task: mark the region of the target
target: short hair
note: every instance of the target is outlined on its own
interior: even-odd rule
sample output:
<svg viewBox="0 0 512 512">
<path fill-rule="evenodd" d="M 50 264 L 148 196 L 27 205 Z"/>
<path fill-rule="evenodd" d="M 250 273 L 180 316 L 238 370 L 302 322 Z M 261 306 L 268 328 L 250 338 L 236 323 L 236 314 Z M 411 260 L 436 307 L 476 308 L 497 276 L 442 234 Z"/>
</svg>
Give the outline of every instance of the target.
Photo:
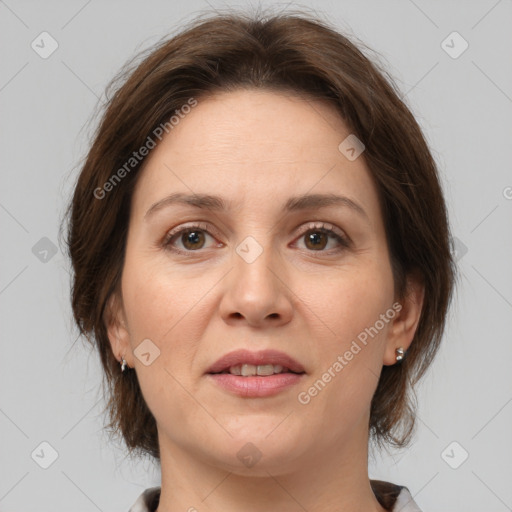
<svg viewBox="0 0 512 512">
<path fill-rule="evenodd" d="M 420 128 L 389 74 L 368 58 L 358 46 L 321 19 L 299 13 L 288 13 L 269 16 L 232 11 L 197 19 L 175 36 L 160 42 L 143 53 L 141 62 L 129 64 L 108 86 L 116 90 L 107 100 L 102 117 L 78 177 L 66 214 L 69 220 L 66 243 L 73 267 L 71 296 L 74 319 L 81 333 L 99 352 L 108 396 L 109 428 L 121 434 L 128 449 L 160 459 L 156 422 L 143 397 L 135 372 L 122 373 L 109 341 L 106 326 L 108 298 L 119 292 L 133 190 L 146 158 L 137 161 L 116 184 L 108 181 L 147 140 L 192 98 L 198 101 L 218 92 L 228 92 L 243 88 L 295 93 L 309 99 L 328 102 L 365 147 L 363 156 L 377 189 L 388 245 L 396 294 L 403 298 L 407 292 L 406 277 L 413 274 L 420 278 L 425 288 L 423 307 L 415 335 L 403 361 L 399 364 L 383 367 L 370 407 L 369 435 L 380 446 L 387 444 L 402 447 L 409 443 L 415 424 L 414 386 L 432 362 L 440 344 L 456 275 L 447 212 L 436 164 Z M 98 199 L 106 182 L 110 183 L 108 200 Z"/>
</svg>

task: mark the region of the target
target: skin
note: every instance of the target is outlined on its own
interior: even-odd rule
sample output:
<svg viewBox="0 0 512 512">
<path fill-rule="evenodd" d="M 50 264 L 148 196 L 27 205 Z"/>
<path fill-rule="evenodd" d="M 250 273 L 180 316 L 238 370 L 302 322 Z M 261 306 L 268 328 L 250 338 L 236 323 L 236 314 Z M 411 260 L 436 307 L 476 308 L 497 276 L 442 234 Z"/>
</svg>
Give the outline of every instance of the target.
<svg viewBox="0 0 512 512">
<path fill-rule="evenodd" d="M 107 327 L 114 355 L 135 369 L 145 399 L 157 423 L 161 454 L 162 488 L 158 512 L 197 511 L 298 512 L 383 511 L 371 490 L 368 473 L 368 428 L 370 405 L 383 365 L 395 364 L 396 347 L 408 348 L 416 330 L 423 301 L 423 287 L 410 278 L 410 294 L 400 300 L 402 308 L 307 405 L 299 402 L 297 394 L 310 388 L 349 348 L 359 333 L 371 326 L 399 299 L 395 293 L 385 232 L 376 189 L 362 155 L 350 162 L 337 147 L 351 133 L 329 105 L 290 94 L 258 90 L 240 90 L 201 99 L 150 154 L 134 191 L 120 295 L 113 295 L 109 304 L 115 315 Z M 220 388 L 204 375 L 210 365 L 226 353 L 239 348 L 258 350 L 273 348 L 289 353 L 307 369 L 301 384 L 268 398 L 243 398 Z M 215 194 L 233 202 L 232 210 L 211 212 L 186 205 L 173 205 L 145 219 L 144 215 L 153 203 L 174 192 Z M 366 217 L 342 205 L 285 213 L 280 210 L 289 197 L 315 193 L 335 193 L 349 197 L 366 211 Z M 173 244 L 187 254 L 176 254 L 162 244 L 170 229 L 195 221 L 207 222 L 208 229 L 198 241 L 179 234 Z M 317 245 L 307 242 L 308 223 L 316 221 L 334 225 L 353 242 L 344 248 L 331 236 L 321 238 Z M 262 247 L 263 253 L 251 264 L 237 254 L 236 247 L 249 235 Z M 150 339 L 161 353 L 147 366 L 133 353 L 144 339 Z M 248 441 L 263 455 L 255 465 L 247 468 L 236 455 Z"/>
</svg>

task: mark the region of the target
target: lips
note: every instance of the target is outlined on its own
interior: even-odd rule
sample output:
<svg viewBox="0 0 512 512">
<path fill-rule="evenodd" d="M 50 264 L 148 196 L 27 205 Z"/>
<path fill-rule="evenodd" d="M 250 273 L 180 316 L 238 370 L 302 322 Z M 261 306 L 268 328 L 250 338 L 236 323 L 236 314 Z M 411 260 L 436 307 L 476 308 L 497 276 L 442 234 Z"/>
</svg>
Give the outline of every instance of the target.
<svg viewBox="0 0 512 512">
<path fill-rule="evenodd" d="M 305 373 L 305 369 L 300 363 L 290 356 L 282 352 L 274 350 L 267 350 L 256 352 L 245 350 L 236 350 L 225 355 L 215 362 L 206 372 L 209 374 L 217 374 L 225 372 L 229 372 L 230 368 L 246 365 L 261 367 L 272 365 L 276 367 L 283 366 L 283 372 L 300 374 Z"/>
</svg>

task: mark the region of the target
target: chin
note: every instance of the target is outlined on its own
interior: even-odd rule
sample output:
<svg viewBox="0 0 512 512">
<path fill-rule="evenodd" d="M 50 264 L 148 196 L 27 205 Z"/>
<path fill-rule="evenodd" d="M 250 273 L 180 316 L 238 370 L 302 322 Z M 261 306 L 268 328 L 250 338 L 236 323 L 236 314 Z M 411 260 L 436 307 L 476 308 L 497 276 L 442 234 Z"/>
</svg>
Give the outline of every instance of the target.
<svg viewBox="0 0 512 512">
<path fill-rule="evenodd" d="M 267 415 L 264 419 L 256 420 L 254 416 L 243 419 L 238 418 L 236 422 L 229 424 L 223 424 L 232 435 L 226 443 L 226 436 L 222 435 L 220 439 L 203 442 L 202 446 L 216 447 L 210 453 L 214 464 L 236 474 L 247 476 L 258 476 L 267 477 L 271 474 L 283 474 L 297 469 L 296 461 L 308 448 L 308 444 L 314 436 L 305 434 L 298 425 L 293 428 L 289 425 L 285 429 L 283 420 L 286 416 L 281 415 L 271 416 Z"/>
</svg>

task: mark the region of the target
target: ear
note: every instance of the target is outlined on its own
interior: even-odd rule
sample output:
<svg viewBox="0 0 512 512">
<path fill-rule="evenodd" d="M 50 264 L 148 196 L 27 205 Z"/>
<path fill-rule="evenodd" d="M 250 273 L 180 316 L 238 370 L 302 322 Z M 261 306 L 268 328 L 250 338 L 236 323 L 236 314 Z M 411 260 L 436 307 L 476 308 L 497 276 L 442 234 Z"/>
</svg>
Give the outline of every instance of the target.
<svg viewBox="0 0 512 512">
<path fill-rule="evenodd" d="M 407 278 L 405 297 L 401 300 L 396 300 L 402 307 L 394 309 L 398 312 L 390 323 L 383 365 L 394 365 L 396 362 L 396 349 L 402 347 L 405 353 L 412 342 L 420 319 L 424 298 L 424 286 L 423 281 L 418 274 L 409 274 Z"/>
<path fill-rule="evenodd" d="M 109 297 L 105 310 L 104 319 L 109 339 L 114 356 L 120 363 L 123 357 L 124 357 L 130 369 L 134 367 L 133 356 L 130 341 L 130 336 L 126 324 L 124 309 L 121 300 L 117 291 Z"/>
</svg>

